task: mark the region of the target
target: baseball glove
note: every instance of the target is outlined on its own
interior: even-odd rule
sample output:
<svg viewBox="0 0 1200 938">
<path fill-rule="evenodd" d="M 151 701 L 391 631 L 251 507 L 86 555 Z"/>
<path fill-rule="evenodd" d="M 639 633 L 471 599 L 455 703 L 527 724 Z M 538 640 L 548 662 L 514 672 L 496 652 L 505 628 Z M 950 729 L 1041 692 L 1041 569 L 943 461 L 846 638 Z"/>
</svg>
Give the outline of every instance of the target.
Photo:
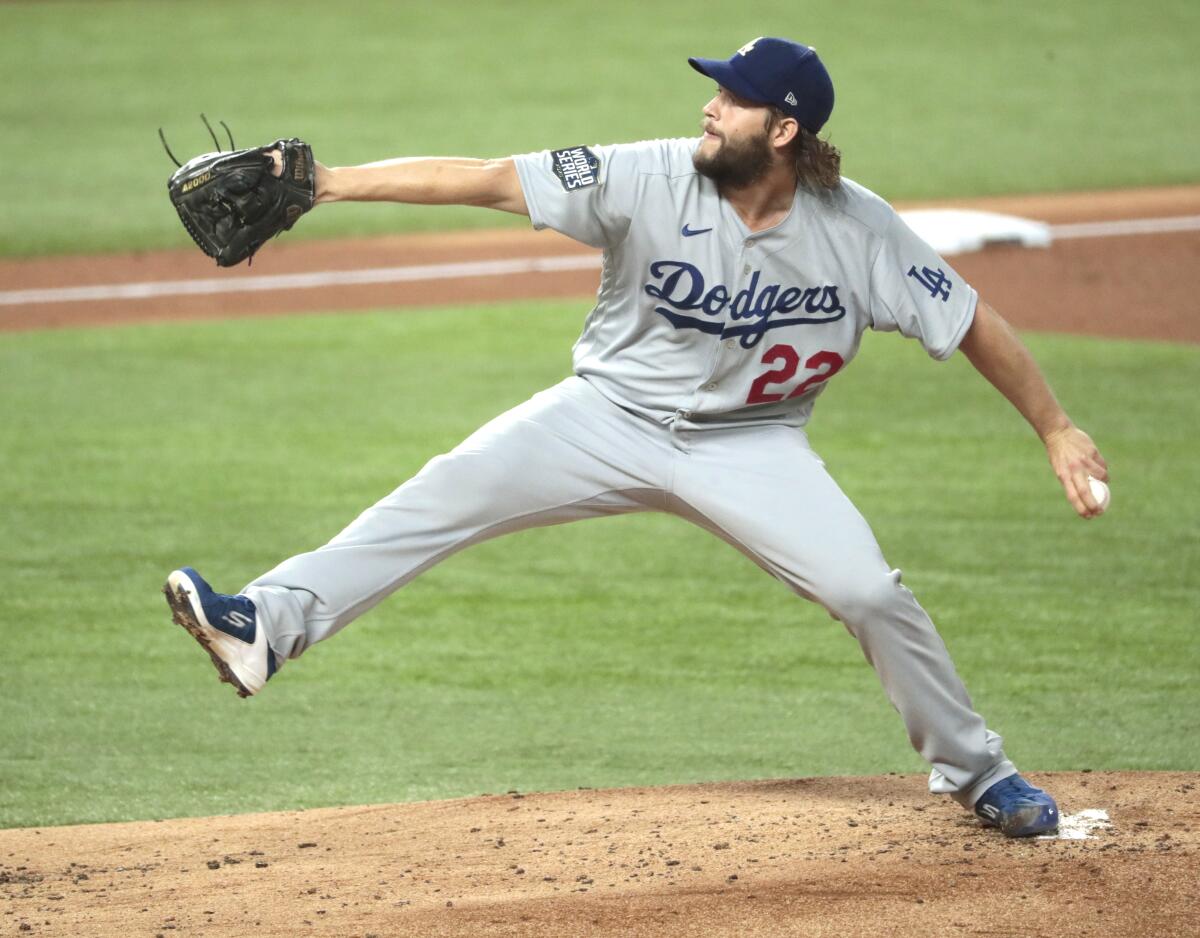
<svg viewBox="0 0 1200 938">
<path fill-rule="evenodd" d="M 182 165 L 169 177 L 168 192 L 183 224 L 198 246 L 221 267 L 229 267 L 251 258 L 266 241 L 290 227 L 315 204 L 314 164 L 310 145 L 293 137 L 255 148 L 201 154 Z M 272 150 L 282 154 L 282 172 L 279 177 L 273 174 Z"/>
</svg>

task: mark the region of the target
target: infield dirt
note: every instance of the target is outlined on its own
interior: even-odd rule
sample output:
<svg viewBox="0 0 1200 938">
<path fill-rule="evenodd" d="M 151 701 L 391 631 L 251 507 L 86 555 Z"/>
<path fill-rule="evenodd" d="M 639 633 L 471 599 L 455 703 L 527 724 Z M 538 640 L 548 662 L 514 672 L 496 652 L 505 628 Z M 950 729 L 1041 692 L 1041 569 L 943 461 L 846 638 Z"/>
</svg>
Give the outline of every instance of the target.
<svg viewBox="0 0 1200 938">
<path fill-rule="evenodd" d="M 199 819 L 0 831 L 0 890 L 4 934 L 56 935 L 351 936 L 788 936 L 999 935 L 1024 936 L 1172 936 L 1196 934 L 1200 924 L 1200 774 L 1095 772 L 1034 775 L 1057 795 L 1065 815 L 1096 808 L 1107 810 L 1112 826 L 1088 840 L 1007 840 L 946 799 L 929 796 L 922 777 L 817 778 L 659 788 L 496 795 L 462 800 Z"/>
<path fill-rule="evenodd" d="M 1079 772 L 1032 775 L 1057 796 L 1064 815 L 1102 808 L 1112 821 L 1087 840 L 1008 841 L 912 776 L 799 779 L 644 789 L 496 795 L 462 800 L 225 817 L 0 831 L 0 934 L 87 936 L 491 936 L 844 936 L 849 935 L 1200 936 L 1200 773 Z M 1045 251 L 1003 247 L 954 258 L 954 265 L 1015 325 L 1028 329 L 1200 342 L 1200 232 L 1063 240 Z M 560 296 L 584 309 L 597 273 L 585 271 L 412 284 L 132 301 L 0 307 L 0 330 Z M 571 253 L 586 250 L 550 234 L 506 231 L 269 246 L 249 271 L 228 271 L 229 276 Z M 0 290 L 212 276 L 215 270 L 193 249 L 128 256 L 0 261 Z M 1200 186 L 1159 190 L 974 201 L 971 206 L 1058 222 L 1200 214 Z"/>
</svg>

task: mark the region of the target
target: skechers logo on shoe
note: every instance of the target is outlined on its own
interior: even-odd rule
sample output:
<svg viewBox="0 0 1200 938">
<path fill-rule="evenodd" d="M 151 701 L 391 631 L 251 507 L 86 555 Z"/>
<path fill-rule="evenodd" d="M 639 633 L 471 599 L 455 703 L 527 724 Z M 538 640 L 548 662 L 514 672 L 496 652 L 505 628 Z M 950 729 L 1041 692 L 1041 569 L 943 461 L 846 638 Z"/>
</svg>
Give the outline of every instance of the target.
<svg viewBox="0 0 1200 938">
<path fill-rule="evenodd" d="M 219 621 L 223 624 L 222 630 L 234 637 L 251 644 L 255 641 L 256 628 L 254 619 L 237 610 L 233 610 L 223 615 Z"/>
</svg>

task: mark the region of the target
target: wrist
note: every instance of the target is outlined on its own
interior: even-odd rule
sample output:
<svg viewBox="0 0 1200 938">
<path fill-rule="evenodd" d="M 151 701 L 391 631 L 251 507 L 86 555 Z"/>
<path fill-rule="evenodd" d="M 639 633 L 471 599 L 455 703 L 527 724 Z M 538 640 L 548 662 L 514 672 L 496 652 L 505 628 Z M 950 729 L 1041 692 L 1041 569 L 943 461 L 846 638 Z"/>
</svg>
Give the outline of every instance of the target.
<svg viewBox="0 0 1200 938">
<path fill-rule="evenodd" d="M 1044 444 L 1048 444 L 1052 438 L 1075 427 L 1065 412 L 1060 412 L 1043 425 L 1039 425 L 1036 430 Z"/>
<path fill-rule="evenodd" d="M 340 200 L 337 170 L 326 167 L 318 162 L 315 166 L 314 186 L 315 204 L 323 204 Z"/>
</svg>

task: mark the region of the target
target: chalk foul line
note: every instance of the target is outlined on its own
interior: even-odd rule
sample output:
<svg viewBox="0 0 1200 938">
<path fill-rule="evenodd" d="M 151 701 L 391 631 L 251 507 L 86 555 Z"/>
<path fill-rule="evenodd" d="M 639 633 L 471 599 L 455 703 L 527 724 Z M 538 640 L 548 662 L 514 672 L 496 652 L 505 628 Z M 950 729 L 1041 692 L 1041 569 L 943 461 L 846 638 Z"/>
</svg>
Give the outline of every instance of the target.
<svg viewBox="0 0 1200 938">
<path fill-rule="evenodd" d="M 600 254 L 587 254 L 490 260 L 439 264 L 324 271 L 290 274 L 104 284 L 70 287 L 25 289 L 0 291 L 0 306 L 21 306 L 42 304 L 146 299 L 173 296 L 206 295 L 425 281 L 588 270 L 600 268 Z M 1051 240 L 1058 240 L 1200 231 L 1200 216 L 1179 216 L 1174 217 L 1050 225 Z"/>
<path fill-rule="evenodd" d="M 80 302 L 125 299 L 144 299 L 157 297 L 269 291 L 469 278 L 596 269 L 601 266 L 601 256 L 597 254 L 521 258 L 338 271 L 331 270 L 292 274 L 106 284 L 72 287 L 17 290 L 0 292 L 0 306 Z"/>
</svg>

